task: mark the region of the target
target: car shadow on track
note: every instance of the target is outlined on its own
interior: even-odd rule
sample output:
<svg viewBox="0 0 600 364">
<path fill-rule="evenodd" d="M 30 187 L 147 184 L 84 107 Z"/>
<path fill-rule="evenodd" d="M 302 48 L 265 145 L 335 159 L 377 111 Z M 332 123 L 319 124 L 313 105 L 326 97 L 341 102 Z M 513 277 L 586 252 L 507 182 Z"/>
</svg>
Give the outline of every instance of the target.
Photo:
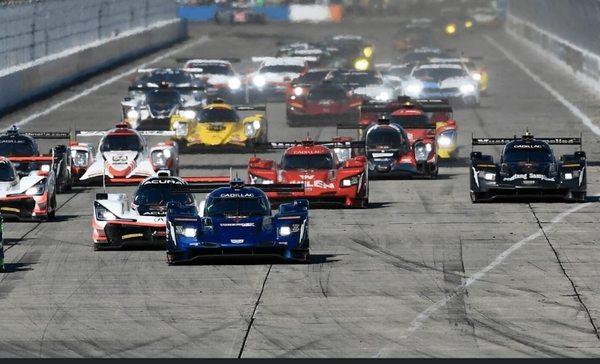
<svg viewBox="0 0 600 364">
<path fill-rule="evenodd" d="M 334 263 L 340 261 L 340 259 L 336 259 L 339 255 L 331 254 L 311 254 L 308 262 L 292 262 L 283 260 L 282 258 L 274 257 L 242 256 L 208 256 L 195 259 L 194 262 L 177 264 L 176 266 L 209 266 L 213 265 L 226 266 L 235 266 L 248 265 L 252 266 L 263 265 L 318 265 Z"/>
<path fill-rule="evenodd" d="M 4 270 L 0 272 L 9 274 L 21 272 L 29 271 L 33 270 L 32 265 L 36 263 L 5 263 L 4 266 Z"/>
</svg>

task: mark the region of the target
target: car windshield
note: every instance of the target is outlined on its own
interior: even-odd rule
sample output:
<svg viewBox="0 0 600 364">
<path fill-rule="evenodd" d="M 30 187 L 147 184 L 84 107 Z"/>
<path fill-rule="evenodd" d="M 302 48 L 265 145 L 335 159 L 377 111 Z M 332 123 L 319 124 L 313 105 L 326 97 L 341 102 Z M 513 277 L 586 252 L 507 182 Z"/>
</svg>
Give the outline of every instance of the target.
<svg viewBox="0 0 600 364">
<path fill-rule="evenodd" d="M 193 82 L 189 74 L 181 72 L 170 73 L 169 71 L 165 73 L 154 73 L 141 79 L 142 83 L 150 83 L 159 84 L 164 81 L 169 83 L 176 84 L 183 84 Z"/>
<path fill-rule="evenodd" d="M 508 148 L 504 156 L 504 161 L 507 163 L 518 163 L 522 162 L 545 163 L 551 163 L 553 160 L 553 156 L 552 151 L 547 147 L 541 145 L 539 149 L 529 148 L 524 149 L 516 148 Z"/>
<path fill-rule="evenodd" d="M 232 109 L 218 108 L 208 108 L 202 110 L 200 118 L 200 122 L 235 122 L 239 121 L 239 117 L 236 111 Z"/>
<path fill-rule="evenodd" d="M 15 178 L 15 174 L 10 162 L 6 160 L 0 162 L 0 182 L 9 182 L 14 180 Z"/>
<path fill-rule="evenodd" d="M 233 71 L 228 65 L 218 64 L 192 64 L 187 66 L 190 68 L 194 68 L 193 73 L 207 74 L 214 75 L 233 75 Z"/>
<path fill-rule="evenodd" d="M 378 149 L 382 148 L 389 149 L 400 149 L 402 145 L 403 139 L 402 134 L 398 131 L 394 129 L 390 128 L 382 128 L 380 127 L 368 132 L 366 139 L 367 149 Z"/>
<path fill-rule="evenodd" d="M 171 107 L 179 103 L 181 99 L 179 92 L 171 90 L 157 90 L 150 92 L 147 96 L 146 100 L 148 104 L 157 107 Z"/>
<path fill-rule="evenodd" d="M 415 70 L 413 74 L 414 77 L 422 81 L 440 82 L 446 79 L 458 77 L 467 77 L 467 74 L 465 70 L 461 68 L 420 68 L 422 69 Z"/>
<path fill-rule="evenodd" d="M 424 115 L 393 115 L 389 118 L 391 122 L 399 125 L 405 128 L 424 126 L 428 126 L 435 125 L 428 116 Z"/>
<path fill-rule="evenodd" d="M 129 135 L 108 135 L 104 137 L 101 143 L 100 148 L 100 152 L 119 151 L 134 151 L 141 152 L 143 148 L 143 143 L 140 137 L 136 135 L 131 134 Z"/>
<path fill-rule="evenodd" d="M 293 65 L 274 65 L 270 66 L 265 66 L 260 69 L 259 73 L 298 73 L 298 74 L 303 72 L 304 68 L 303 66 Z"/>
<path fill-rule="evenodd" d="M 411 72 L 411 68 L 407 67 L 391 67 L 386 73 L 387 75 L 394 76 L 402 78 L 408 77 L 409 76 Z"/>
<path fill-rule="evenodd" d="M 431 58 L 434 58 L 443 57 L 443 54 L 439 52 L 431 51 L 433 52 L 416 52 L 407 54 L 403 59 L 405 62 L 410 63 L 414 63 L 426 61 Z"/>
<path fill-rule="evenodd" d="M 329 154 L 301 155 L 288 154 L 284 156 L 282 165 L 284 170 L 329 170 L 334 168 L 334 162 L 333 157 Z"/>
<path fill-rule="evenodd" d="M 352 73 L 335 73 L 332 78 L 333 82 L 339 83 L 358 84 L 359 86 L 378 85 L 383 83 L 381 78 L 377 77 L 375 73 L 369 72 L 354 72 Z"/>
<path fill-rule="evenodd" d="M 258 197 L 244 198 L 229 198 L 211 197 L 207 199 L 206 206 L 206 215 L 212 217 L 237 217 L 260 216 L 266 216 L 270 215 L 270 208 L 266 200 L 266 199 Z"/>
<path fill-rule="evenodd" d="M 30 139 L 22 137 L 11 138 L 10 136 L 6 138 L 0 139 L 0 155 L 2 156 L 9 157 L 13 156 L 17 157 L 21 157 L 32 156 L 37 154 L 37 150 L 36 146 Z"/>
<path fill-rule="evenodd" d="M 309 72 L 301 76 L 294 81 L 294 83 L 301 84 L 309 84 L 313 85 L 322 82 L 329 73 L 329 71 L 319 71 L 317 72 Z"/>
<path fill-rule="evenodd" d="M 313 101 L 324 100 L 345 100 L 347 97 L 347 93 L 345 89 L 341 87 L 323 86 L 312 87 L 306 99 Z"/>
<path fill-rule="evenodd" d="M 169 202 L 176 202 L 188 205 L 194 202 L 193 196 L 190 194 L 173 193 L 173 184 L 167 184 L 163 185 L 155 184 L 150 184 L 146 185 L 142 185 L 137 191 L 135 196 L 134 203 L 138 205 L 165 205 Z"/>
</svg>

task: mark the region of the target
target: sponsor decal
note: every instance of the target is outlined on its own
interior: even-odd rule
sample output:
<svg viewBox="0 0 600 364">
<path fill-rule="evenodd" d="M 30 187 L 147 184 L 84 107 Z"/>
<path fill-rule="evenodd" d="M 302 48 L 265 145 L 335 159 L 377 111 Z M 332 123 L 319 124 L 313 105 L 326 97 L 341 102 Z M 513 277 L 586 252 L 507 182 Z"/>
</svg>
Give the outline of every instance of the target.
<svg viewBox="0 0 600 364">
<path fill-rule="evenodd" d="M 158 217 L 154 219 L 154 222 L 158 223 L 162 223 L 165 222 L 165 218 L 163 217 Z"/>
<path fill-rule="evenodd" d="M 143 183 L 143 185 L 166 185 L 170 184 L 177 185 L 181 185 L 185 184 L 181 181 L 174 179 L 152 179 Z"/>
<path fill-rule="evenodd" d="M 309 181 L 303 180 L 301 181 L 292 181 L 289 183 L 294 184 L 304 184 L 305 188 L 308 189 L 314 188 L 325 189 L 335 189 L 335 184 L 333 183 L 328 183 L 324 181 L 320 180 Z"/>
<path fill-rule="evenodd" d="M 511 177 L 507 177 L 503 179 L 504 181 L 509 182 L 514 181 L 519 179 L 526 180 L 536 180 L 551 181 L 555 181 L 555 178 L 550 178 L 542 174 L 516 174 Z"/>
<path fill-rule="evenodd" d="M 251 193 L 226 193 L 222 194 L 218 197 L 225 198 L 251 198 L 255 197 L 255 195 Z"/>
<path fill-rule="evenodd" d="M 223 227 L 255 227 L 255 223 L 221 223 L 220 226 Z"/>
<path fill-rule="evenodd" d="M 546 149 L 546 146 L 541 144 L 517 144 L 512 146 L 512 149 Z"/>
<path fill-rule="evenodd" d="M 229 241 L 233 244 L 242 244 L 244 243 L 244 239 L 232 239 Z"/>
<path fill-rule="evenodd" d="M 144 234 L 140 233 L 137 233 L 133 234 L 127 234 L 122 236 L 121 239 L 124 240 L 136 238 L 143 238 L 144 236 Z"/>
</svg>

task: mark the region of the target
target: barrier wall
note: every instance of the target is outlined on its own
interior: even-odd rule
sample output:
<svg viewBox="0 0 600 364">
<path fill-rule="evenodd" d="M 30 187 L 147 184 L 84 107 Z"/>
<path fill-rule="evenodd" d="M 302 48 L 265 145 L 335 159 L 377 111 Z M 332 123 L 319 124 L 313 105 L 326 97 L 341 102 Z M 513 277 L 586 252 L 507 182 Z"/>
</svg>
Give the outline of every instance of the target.
<svg viewBox="0 0 600 364">
<path fill-rule="evenodd" d="M 274 22 L 279 21 L 302 22 L 340 22 L 343 17 L 343 7 L 338 5 L 331 6 L 315 5 L 291 5 L 289 6 L 273 6 L 255 7 L 254 10 L 266 15 L 267 21 Z M 215 4 L 208 6 L 181 6 L 178 10 L 178 14 L 180 18 L 191 21 L 213 21 L 218 8 Z"/>
<path fill-rule="evenodd" d="M 178 19 L 158 23 L 151 27 L 126 32 L 109 40 L 100 41 L 59 54 L 41 59 L 31 63 L 18 67 L 10 72 L 0 70 L 0 113 L 4 112 L 31 99 L 48 93 L 103 70 L 125 61 L 164 47 L 187 37 L 187 22 Z"/>
</svg>

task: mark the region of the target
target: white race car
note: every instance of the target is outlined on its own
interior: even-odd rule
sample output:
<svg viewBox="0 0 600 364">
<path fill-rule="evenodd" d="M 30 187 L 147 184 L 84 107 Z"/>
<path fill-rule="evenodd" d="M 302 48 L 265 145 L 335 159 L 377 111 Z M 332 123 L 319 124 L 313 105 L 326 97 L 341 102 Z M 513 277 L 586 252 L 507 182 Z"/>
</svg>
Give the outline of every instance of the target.
<svg viewBox="0 0 600 364">
<path fill-rule="evenodd" d="M 242 77 L 234 70 L 232 63 L 241 61 L 238 59 L 192 59 L 186 60 L 183 70 L 203 81 L 206 88 L 205 90 L 210 102 L 215 98 L 221 98 L 232 103 L 242 103 L 245 99 L 245 91 Z"/>
<path fill-rule="evenodd" d="M 248 91 L 251 103 L 261 102 L 274 100 L 283 101 L 285 98 L 287 87 L 290 82 L 308 71 L 310 62 L 316 61 L 316 57 L 254 57 L 252 61 L 262 63 L 257 71 L 247 76 L 247 83 Z"/>
<path fill-rule="evenodd" d="M 149 149 L 143 136 L 174 136 L 174 132 L 168 131 L 136 131 L 127 124 L 118 124 L 115 129 L 107 131 L 80 131 L 76 133 L 77 137 L 101 137 L 97 152 L 90 164 L 78 181 L 83 184 L 102 184 L 103 180 L 109 184 L 137 184 L 142 180 L 154 175 L 160 170 L 169 170 L 174 176 L 179 174 L 179 160 L 178 145 L 172 141 L 161 142 Z M 72 150 L 78 150 L 78 148 L 90 148 L 88 143 L 77 143 L 82 146 L 72 144 Z"/>
</svg>

